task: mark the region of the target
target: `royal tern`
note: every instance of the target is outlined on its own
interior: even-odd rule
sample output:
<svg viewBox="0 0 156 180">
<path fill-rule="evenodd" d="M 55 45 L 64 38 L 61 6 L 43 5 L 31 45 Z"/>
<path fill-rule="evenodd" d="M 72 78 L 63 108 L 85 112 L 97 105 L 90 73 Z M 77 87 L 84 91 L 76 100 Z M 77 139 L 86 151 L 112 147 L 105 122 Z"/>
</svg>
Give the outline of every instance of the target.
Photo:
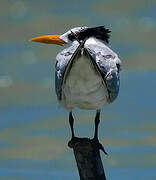
<svg viewBox="0 0 156 180">
<path fill-rule="evenodd" d="M 100 109 L 107 105 L 111 103 L 115 100 L 117 96 L 119 91 L 120 81 L 119 73 L 121 68 L 121 62 L 118 56 L 109 46 L 109 34 L 111 31 L 103 26 L 97 27 L 83 27 L 77 27 L 72 29 L 68 31 L 62 35 L 49 35 L 37 37 L 32 39 L 32 41 L 44 43 L 61 45 L 66 48 L 56 56 L 56 61 L 55 82 L 56 92 L 58 100 L 63 107 L 69 111 L 69 121 L 72 133 L 72 141 L 75 137 L 73 126 L 74 120 L 72 113 L 73 108 L 96 110 L 95 123 L 95 130 L 93 139 L 98 141 L 98 127 L 100 120 Z"/>
</svg>

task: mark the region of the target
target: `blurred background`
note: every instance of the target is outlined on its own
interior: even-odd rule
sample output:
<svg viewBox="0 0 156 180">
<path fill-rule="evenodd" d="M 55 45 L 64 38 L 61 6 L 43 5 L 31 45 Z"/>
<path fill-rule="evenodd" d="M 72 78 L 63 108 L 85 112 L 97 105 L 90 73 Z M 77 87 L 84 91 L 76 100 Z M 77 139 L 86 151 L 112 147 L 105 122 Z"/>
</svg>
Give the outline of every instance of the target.
<svg viewBox="0 0 156 180">
<path fill-rule="evenodd" d="M 54 34 L 62 34 L 72 27 L 83 26 L 95 26 L 104 25 L 112 31 L 110 42 L 112 49 L 119 54 L 123 64 L 121 75 L 121 85 L 119 97 L 114 103 L 103 109 L 101 118 L 100 131 L 100 139 L 109 155 L 108 157 L 101 153 L 107 177 L 108 180 L 156 180 L 156 123 L 155 119 L 156 103 L 156 44 L 156 0 L 133 0 L 129 1 L 121 0 L 98 1 L 88 0 L 70 0 L 66 1 L 56 0 L 37 0 L 0 0 L 0 180 L 48 180 L 55 179 L 59 180 L 66 179 L 71 180 L 79 178 L 74 157 L 71 149 L 67 148 L 67 143 L 71 136 L 68 121 L 68 113 L 62 108 L 58 104 L 55 93 L 54 82 L 55 57 L 57 53 L 63 49 L 62 47 L 29 42 L 30 39 L 39 35 Z M 74 115 L 76 120 L 75 127 L 76 134 L 81 137 L 84 136 L 93 137 L 94 120 L 95 112 L 75 110 Z"/>
</svg>

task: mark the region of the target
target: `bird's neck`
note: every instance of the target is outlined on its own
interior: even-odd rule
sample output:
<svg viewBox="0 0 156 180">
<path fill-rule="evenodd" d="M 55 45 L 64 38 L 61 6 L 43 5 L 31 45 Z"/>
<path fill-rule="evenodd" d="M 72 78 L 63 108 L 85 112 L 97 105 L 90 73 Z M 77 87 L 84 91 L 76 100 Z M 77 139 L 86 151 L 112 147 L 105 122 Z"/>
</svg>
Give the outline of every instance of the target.
<svg viewBox="0 0 156 180">
<path fill-rule="evenodd" d="M 87 39 L 85 43 L 85 45 L 96 45 L 104 47 L 109 45 L 105 42 L 101 40 L 94 37 L 91 37 Z M 75 39 L 72 43 L 68 43 L 63 46 L 66 48 L 70 46 L 77 45 L 79 45 L 79 42 L 76 40 Z"/>
<path fill-rule="evenodd" d="M 106 43 L 103 41 L 94 37 L 91 37 L 87 39 L 85 44 L 88 45 L 95 45 L 102 46 L 102 47 L 106 46 Z"/>
</svg>

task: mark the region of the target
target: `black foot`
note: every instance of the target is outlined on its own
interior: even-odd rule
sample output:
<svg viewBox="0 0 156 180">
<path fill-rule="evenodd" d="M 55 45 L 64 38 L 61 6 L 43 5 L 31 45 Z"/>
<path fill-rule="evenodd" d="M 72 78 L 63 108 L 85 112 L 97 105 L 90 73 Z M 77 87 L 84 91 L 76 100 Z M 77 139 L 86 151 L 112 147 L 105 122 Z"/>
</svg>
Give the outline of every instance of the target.
<svg viewBox="0 0 156 180">
<path fill-rule="evenodd" d="M 93 144 L 93 145 L 97 146 L 95 147 L 103 151 L 104 153 L 104 154 L 108 155 L 108 154 L 105 150 L 103 146 L 99 141 L 97 138 L 95 138 L 91 139 L 91 140 Z"/>
<path fill-rule="evenodd" d="M 76 144 L 81 142 L 84 141 L 88 140 L 88 138 L 82 138 L 76 137 L 72 137 L 70 141 L 68 142 L 68 146 L 71 148 L 73 148 Z"/>
<path fill-rule="evenodd" d="M 70 148 L 74 148 L 76 145 L 77 144 L 81 143 L 82 145 L 82 143 L 85 144 L 89 142 L 96 148 L 94 149 L 98 149 L 103 151 L 104 153 L 104 154 L 108 155 L 108 154 L 105 150 L 102 144 L 98 142 L 100 141 L 99 140 L 95 138 L 92 139 L 86 138 L 73 137 L 68 143 L 68 145 Z"/>
</svg>

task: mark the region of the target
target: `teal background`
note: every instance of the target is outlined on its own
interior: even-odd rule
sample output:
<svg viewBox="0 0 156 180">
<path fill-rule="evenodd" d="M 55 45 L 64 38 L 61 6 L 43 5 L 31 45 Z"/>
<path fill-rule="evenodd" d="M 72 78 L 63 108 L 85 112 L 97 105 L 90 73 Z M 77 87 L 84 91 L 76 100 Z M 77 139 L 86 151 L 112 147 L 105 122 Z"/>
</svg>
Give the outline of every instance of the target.
<svg viewBox="0 0 156 180">
<path fill-rule="evenodd" d="M 121 75 L 121 85 L 119 97 L 114 103 L 103 109 L 101 117 L 100 131 L 99 135 L 100 139 L 109 155 L 101 154 L 105 169 L 106 175 L 108 180 L 156 180 L 156 123 L 155 119 L 156 105 L 156 10 L 156 0 L 133 0 L 129 1 L 123 0 L 99 0 L 95 1 L 89 0 L 69 0 L 63 1 L 57 0 L 37 0 L 0 0 L 0 180 L 50 180 L 55 179 L 59 180 L 66 179 L 70 180 L 79 178 L 77 171 L 76 165 L 72 151 L 67 147 L 67 143 L 71 135 L 68 122 L 68 113 L 58 105 L 57 99 L 55 94 L 54 79 L 55 57 L 63 48 L 58 46 L 33 43 L 29 42 L 30 39 L 39 35 L 52 34 L 62 34 L 72 27 L 83 26 L 95 26 L 104 25 L 112 31 L 110 42 L 112 49 L 119 54 L 119 56 L 123 63 Z M 91 137 L 93 136 L 94 119 L 95 111 L 86 111 L 74 110 L 75 124 L 75 130 L 77 135 Z"/>
</svg>

